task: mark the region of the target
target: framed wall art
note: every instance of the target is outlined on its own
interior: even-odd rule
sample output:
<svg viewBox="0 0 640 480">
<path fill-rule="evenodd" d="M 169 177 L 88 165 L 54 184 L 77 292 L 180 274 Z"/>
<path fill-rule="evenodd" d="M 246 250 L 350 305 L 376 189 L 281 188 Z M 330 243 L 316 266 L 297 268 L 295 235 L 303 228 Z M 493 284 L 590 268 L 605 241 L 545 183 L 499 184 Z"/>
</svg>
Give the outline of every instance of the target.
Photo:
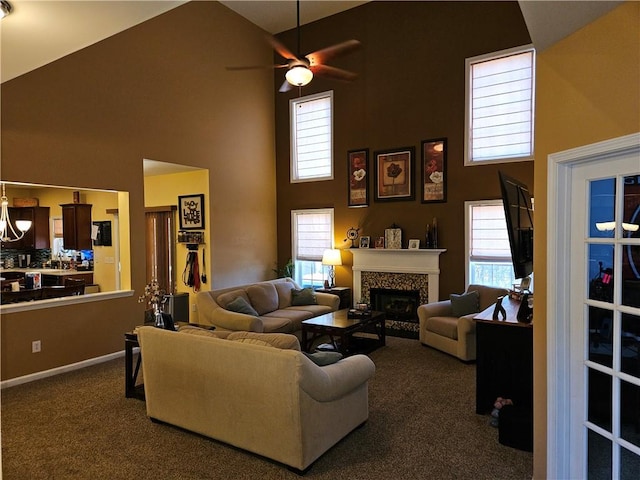
<svg viewBox="0 0 640 480">
<path fill-rule="evenodd" d="M 446 170 L 447 156 L 447 138 L 430 139 L 422 141 L 422 161 L 421 170 L 422 174 L 421 179 L 422 190 L 421 203 L 427 203 L 446 202 L 446 188 L 447 174 Z"/>
<path fill-rule="evenodd" d="M 368 185 L 369 173 L 369 149 L 352 150 L 347 152 L 348 158 L 348 207 L 365 207 L 369 205 L 369 189 Z"/>
<path fill-rule="evenodd" d="M 178 196 L 179 226 L 180 230 L 202 230 L 205 228 L 204 213 L 204 194 L 196 194 L 192 195 Z"/>
<path fill-rule="evenodd" d="M 375 166 L 374 170 L 375 178 L 375 201 L 389 201 L 414 200 L 415 196 L 413 185 L 413 160 L 415 152 L 414 147 L 405 147 L 383 151 L 379 151 L 375 153 Z"/>
</svg>

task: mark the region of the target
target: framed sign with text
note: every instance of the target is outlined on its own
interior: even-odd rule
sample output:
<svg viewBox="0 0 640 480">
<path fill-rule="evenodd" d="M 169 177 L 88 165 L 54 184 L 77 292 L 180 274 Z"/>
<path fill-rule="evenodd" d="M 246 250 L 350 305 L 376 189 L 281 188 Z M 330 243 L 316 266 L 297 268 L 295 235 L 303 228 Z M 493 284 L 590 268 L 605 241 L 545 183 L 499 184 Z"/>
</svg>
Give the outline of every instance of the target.
<svg viewBox="0 0 640 480">
<path fill-rule="evenodd" d="M 205 228 L 204 213 L 204 194 L 197 194 L 193 195 L 178 196 L 179 226 L 180 230 L 202 230 Z"/>
</svg>

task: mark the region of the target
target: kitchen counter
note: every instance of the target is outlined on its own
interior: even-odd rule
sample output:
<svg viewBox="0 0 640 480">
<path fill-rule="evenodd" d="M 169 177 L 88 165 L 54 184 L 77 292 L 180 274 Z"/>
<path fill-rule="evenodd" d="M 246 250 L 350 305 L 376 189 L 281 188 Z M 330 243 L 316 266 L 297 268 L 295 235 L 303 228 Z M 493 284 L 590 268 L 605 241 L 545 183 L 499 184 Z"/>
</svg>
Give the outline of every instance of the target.
<svg viewBox="0 0 640 480">
<path fill-rule="evenodd" d="M 65 276 L 87 274 L 93 274 L 93 271 L 89 270 L 62 269 L 34 268 L 16 268 L 8 269 L 2 268 L 0 271 L 0 276 L 6 272 L 27 273 L 34 272 L 38 272 L 44 275 L 61 276 Z"/>
</svg>

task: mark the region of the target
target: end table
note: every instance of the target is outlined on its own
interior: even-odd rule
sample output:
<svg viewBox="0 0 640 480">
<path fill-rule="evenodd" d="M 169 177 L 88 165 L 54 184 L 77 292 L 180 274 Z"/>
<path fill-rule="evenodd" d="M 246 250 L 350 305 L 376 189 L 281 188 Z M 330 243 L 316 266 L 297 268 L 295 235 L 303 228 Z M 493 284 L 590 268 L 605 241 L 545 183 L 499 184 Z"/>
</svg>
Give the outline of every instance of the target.
<svg viewBox="0 0 640 480">
<path fill-rule="evenodd" d="M 347 287 L 333 287 L 331 288 L 324 288 L 316 289 L 317 292 L 334 294 L 340 297 L 340 304 L 339 309 L 351 308 L 351 288 Z"/>
</svg>

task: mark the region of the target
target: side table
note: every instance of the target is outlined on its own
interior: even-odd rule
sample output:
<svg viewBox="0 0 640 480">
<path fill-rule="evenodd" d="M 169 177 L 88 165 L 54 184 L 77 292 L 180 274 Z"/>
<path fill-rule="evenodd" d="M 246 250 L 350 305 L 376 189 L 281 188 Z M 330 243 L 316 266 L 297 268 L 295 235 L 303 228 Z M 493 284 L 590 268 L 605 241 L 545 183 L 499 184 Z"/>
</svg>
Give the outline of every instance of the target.
<svg viewBox="0 0 640 480">
<path fill-rule="evenodd" d="M 145 400 L 144 388 L 144 384 L 136 385 L 137 378 L 141 363 L 141 355 L 139 354 L 136 362 L 135 371 L 133 367 L 133 349 L 139 347 L 137 333 L 134 331 L 125 333 L 125 398 L 136 398 L 141 400 Z"/>
<path fill-rule="evenodd" d="M 137 358 L 135 370 L 133 366 L 133 348 L 139 348 L 137 332 L 135 331 L 125 333 L 125 398 L 134 398 L 145 401 L 144 384 L 136 384 L 142 360 L 140 351 Z M 176 322 L 176 327 L 183 325 L 189 325 L 210 330 L 214 330 L 216 326 L 208 325 L 204 325 L 186 322 Z M 146 323 L 143 325 L 151 325 Z"/>
<path fill-rule="evenodd" d="M 351 288 L 347 287 L 333 287 L 331 288 L 322 288 L 316 289 L 317 292 L 334 294 L 340 297 L 340 304 L 339 309 L 351 308 Z"/>
</svg>

